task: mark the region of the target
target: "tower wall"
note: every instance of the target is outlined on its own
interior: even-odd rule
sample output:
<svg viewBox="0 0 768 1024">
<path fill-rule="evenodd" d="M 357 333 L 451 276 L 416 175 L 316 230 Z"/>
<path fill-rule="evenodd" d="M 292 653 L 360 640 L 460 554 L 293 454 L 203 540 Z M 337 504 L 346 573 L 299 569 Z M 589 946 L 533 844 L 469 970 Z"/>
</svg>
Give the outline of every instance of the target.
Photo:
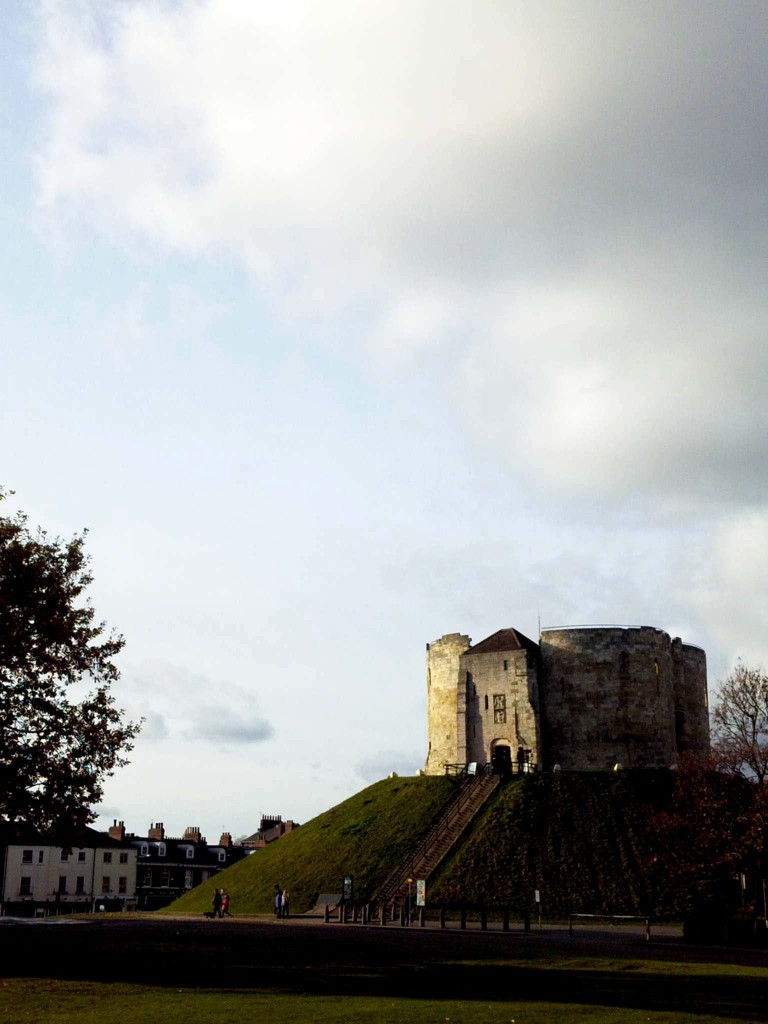
<svg viewBox="0 0 768 1024">
<path fill-rule="evenodd" d="M 684 644 L 677 637 L 672 644 L 672 655 L 674 678 L 674 695 L 677 753 L 703 755 L 709 750 L 710 738 L 707 680 L 706 657 L 704 650 L 692 645 Z"/>
<path fill-rule="evenodd" d="M 540 754 L 537 701 L 538 695 L 537 659 L 524 649 L 475 653 L 470 649 L 461 658 L 460 671 L 467 693 L 467 760 L 483 764 L 491 762 L 494 748 L 498 744 L 509 746 L 512 760 L 516 761 L 518 747 L 528 751 L 531 763 L 537 765 Z"/>
<path fill-rule="evenodd" d="M 605 770 L 618 763 L 626 768 L 671 766 L 676 760 L 673 666 L 671 641 L 667 633 L 651 627 L 588 627 L 544 630 L 540 642 L 542 667 L 541 692 L 543 767 L 551 770 L 557 763 L 565 770 Z"/>
<path fill-rule="evenodd" d="M 446 635 L 427 646 L 427 708 L 429 748 L 425 770 L 427 774 L 444 774 L 445 764 L 466 763 L 466 685 L 460 678 L 460 659 L 471 643 L 470 636 L 455 633 Z"/>
</svg>

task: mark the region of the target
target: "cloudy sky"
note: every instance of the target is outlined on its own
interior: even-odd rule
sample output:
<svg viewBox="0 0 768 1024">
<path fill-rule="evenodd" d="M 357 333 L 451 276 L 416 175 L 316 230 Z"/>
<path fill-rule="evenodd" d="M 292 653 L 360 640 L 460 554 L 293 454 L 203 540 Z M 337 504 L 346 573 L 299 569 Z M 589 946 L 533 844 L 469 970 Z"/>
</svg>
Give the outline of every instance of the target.
<svg viewBox="0 0 768 1024">
<path fill-rule="evenodd" d="M 758 2 L 555 0 L 488 2 L 310 0 L 48 0 L 4 3 L 0 12 L 0 261 L 0 481 L 36 522 L 65 537 L 88 526 L 96 612 L 126 635 L 117 701 L 147 722 L 130 765 L 107 785 L 101 823 L 118 816 L 136 833 L 161 819 L 174 835 L 196 823 L 211 837 L 254 831 L 263 812 L 303 821 L 393 770 L 412 774 L 426 755 L 424 646 L 445 632 L 463 631 L 478 641 L 505 625 L 536 637 L 539 624 L 652 624 L 706 648 L 712 685 L 741 657 L 768 665 L 768 287 L 768 70 L 768 5 Z"/>
</svg>

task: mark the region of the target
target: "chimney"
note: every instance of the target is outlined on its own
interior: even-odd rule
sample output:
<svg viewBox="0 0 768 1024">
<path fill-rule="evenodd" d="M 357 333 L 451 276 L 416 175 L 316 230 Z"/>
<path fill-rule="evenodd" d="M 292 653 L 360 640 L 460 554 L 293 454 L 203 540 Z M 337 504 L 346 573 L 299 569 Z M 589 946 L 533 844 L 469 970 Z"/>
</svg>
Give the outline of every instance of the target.
<svg viewBox="0 0 768 1024">
<path fill-rule="evenodd" d="M 221 834 L 219 844 L 221 847 L 230 848 L 233 846 L 232 836 L 229 832 L 225 832 Z"/>
<path fill-rule="evenodd" d="M 201 829 L 197 826 L 190 826 L 185 829 L 183 837 L 185 841 L 199 843 L 201 842 Z"/>
<path fill-rule="evenodd" d="M 108 834 L 111 839 L 123 842 L 125 838 L 125 829 L 123 820 L 118 823 L 117 819 L 113 819 L 113 825 L 108 829 Z"/>
<path fill-rule="evenodd" d="M 163 840 L 165 837 L 163 822 L 157 822 L 156 824 L 152 824 L 148 832 L 148 839 L 153 840 Z"/>
</svg>

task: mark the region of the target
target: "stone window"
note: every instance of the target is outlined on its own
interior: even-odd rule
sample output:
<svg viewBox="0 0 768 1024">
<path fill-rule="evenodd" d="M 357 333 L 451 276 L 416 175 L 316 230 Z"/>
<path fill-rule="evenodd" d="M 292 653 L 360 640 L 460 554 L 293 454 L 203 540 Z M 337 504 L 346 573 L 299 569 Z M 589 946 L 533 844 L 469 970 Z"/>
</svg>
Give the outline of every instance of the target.
<svg viewBox="0 0 768 1024">
<path fill-rule="evenodd" d="M 85 876 L 76 876 L 76 894 L 80 895 L 84 894 L 85 888 Z"/>
<path fill-rule="evenodd" d="M 102 881 L 101 890 L 102 894 L 108 894 L 110 891 L 110 876 L 103 876 Z"/>
<path fill-rule="evenodd" d="M 119 863 L 124 864 L 128 863 L 128 856 L 127 852 L 121 852 L 119 855 Z"/>
<path fill-rule="evenodd" d="M 33 859 L 33 850 L 22 850 L 22 863 L 32 863 Z"/>
<path fill-rule="evenodd" d="M 494 694 L 493 699 L 494 719 L 494 723 L 501 724 L 506 723 L 506 695 L 502 694 Z"/>
<path fill-rule="evenodd" d="M 509 663 L 507 659 L 504 659 L 503 664 L 503 669 L 504 671 L 508 671 L 509 667 Z"/>
<path fill-rule="evenodd" d="M 31 883 L 31 876 L 22 876 L 20 879 L 19 895 L 23 896 L 32 894 Z"/>
<path fill-rule="evenodd" d="M 127 893 L 127 876 L 120 876 L 118 880 L 118 893 L 123 894 Z"/>
<path fill-rule="evenodd" d="M 112 861 L 112 853 L 108 851 L 103 853 L 103 859 L 104 863 L 111 863 Z"/>
<path fill-rule="evenodd" d="M 58 887 L 58 892 L 61 894 L 67 894 L 67 876 L 59 876 Z"/>
<path fill-rule="evenodd" d="M 81 862 L 85 862 L 86 858 L 86 851 L 84 850 L 79 850 L 78 853 L 78 861 Z"/>
</svg>

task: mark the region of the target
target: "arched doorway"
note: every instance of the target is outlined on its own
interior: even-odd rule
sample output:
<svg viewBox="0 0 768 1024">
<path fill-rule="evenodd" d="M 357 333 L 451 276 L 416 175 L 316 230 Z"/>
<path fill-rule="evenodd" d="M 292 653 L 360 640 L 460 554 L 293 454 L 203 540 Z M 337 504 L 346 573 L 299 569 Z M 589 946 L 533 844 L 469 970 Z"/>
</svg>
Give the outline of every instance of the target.
<svg viewBox="0 0 768 1024">
<path fill-rule="evenodd" d="M 494 741 L 492 745 L 491 758 L 492 772 L 503 777 L 509 777 L 512 773 L 512 761 L 511 746 L 508 741 Z"/>
</svg>

